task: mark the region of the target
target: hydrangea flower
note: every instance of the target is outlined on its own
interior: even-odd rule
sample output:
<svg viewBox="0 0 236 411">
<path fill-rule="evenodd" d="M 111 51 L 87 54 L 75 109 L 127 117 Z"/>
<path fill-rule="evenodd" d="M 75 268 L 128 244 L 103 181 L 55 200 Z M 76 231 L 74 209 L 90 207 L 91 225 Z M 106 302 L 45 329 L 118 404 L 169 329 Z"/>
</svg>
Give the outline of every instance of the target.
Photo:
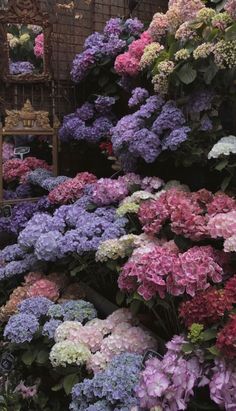
<svg viewBox="0 0 236 411">
<path fill-rule="evenodd" d="M 4 330 L 4 337 L 10 341 L 14 343 L 19 344 L 26 342 L 30 342 L 33 338 L 35 333 L 39 330 L 39 323 L 37 319 L 34 315 L 30 314 L 25 314 L 21 313 L 12 316 L 8 322 Z"/>
<path fill-rule="evenodd" d="M 58 367 L 60 366 L 65 367 L 69 365 L 76 365 L 81 366 L 89 360 L 91 354 L 88 348 L 83 344 L 79 343 L 75 343 L 71 341 L 63 341 L 55 344 L 52 348 L 50 354 L 50 360 L 53 367 Z"/>
<path fill-rule="evenodd" d="M 21 302 L 18 307 L 19 312 L 23 314 L 31 314 L 35 316 L 35 317 L 39 319 L 41 317 L 46 315 L 48 311 L 49 307 L 53 305 L 52 301 L 45 297 L 38 296 L 40 297 L 34 297 L 28 298 Z"/>
</svg>

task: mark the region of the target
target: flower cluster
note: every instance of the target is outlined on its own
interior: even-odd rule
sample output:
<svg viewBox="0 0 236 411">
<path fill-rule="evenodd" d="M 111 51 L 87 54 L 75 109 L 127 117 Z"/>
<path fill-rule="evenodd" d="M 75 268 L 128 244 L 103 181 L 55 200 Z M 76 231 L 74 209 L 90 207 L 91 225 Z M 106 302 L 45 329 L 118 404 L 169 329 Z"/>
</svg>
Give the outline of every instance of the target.
<svg viewBox="0 0 236 411">
<path fill-rule="evenodd" d="M 38 331 L 39 327 L 39 323 L 37 319 L 34 315 L 30 314 L 16 314 L 11 317 L 8 322 L 5 328 L 4 333 L 4 337 L 8 339 L 10 341 L 18 344 L 26 342 L 30 342 L 33 338 L 34 334 Z"/>
<path fill-rule="evenodd" d="M 212 148 L 208 155 L 208 159 L 214 159 L 218 158 L 222 156 L 228 156 L 231 154 L 236 154 L 236 137 L 234 136 L 228 136 L 226 137 L 222 137 Z"/>
<path fill-rule="evenodd" d="M 35 39 L 34 53 L 37 58 L 43 58 L 44 54 L 44 35 L 42 32 L 40 35 L 39 33 Z"/>
<path fill-rule="evenodd" d="M 170 222 L 171 230 L 178 235 L 182 235 L 195 241 L 210 237 L 222 236 L 221 226 L 224 233 L 223 237 L 227 238 L 233 235 L 233 230 L 230 225 L 234 216 L 235 205 L 235 200 L 222 193 L 218 193 L 214 195 L 210 192 L 204 189 L 194 193 L 187 192 L 176 188 L 173 188 L 161 194 L 157 199 L 148 201 L 141 204 L 139 212 L 139 217 L 145 232 L 149 234 L 158 234 L 165 223 Z M 226 235 L 227 230 L 229 230 L 229 235 Z M 222 225 L 219 225 L 220 220 Z M 220 212 L 223 214 L 218 214 Z"/>
<path fill-rule="evenodd" d="M 40 160 L 34 157 L 29 157 L 24 160 L 16 159 L 12 159 L 5 162 L 3 166 L 3 177 L 6 182 L 10 182 L 16 180 L 18 180 L 23 181 L 28 172 L 29 172 L 38 168 L 42 168 L 48 170 L 51 168 L 44 160 Z"/>
<path fill-rule="evenodd" d="M 139 374 L 141 370 L 142 360 L 142 356 L 128 353 L 124 353 L 113 358 L 105 371 L 97 373 L 92 379 L 86 379 L 81 383 L 74 386 L 72 392 L 72 401 L 70 405 L 70 411 L 82 411 L 90 409 L 91 404 L 94 404 L 95 409 L 97 410 L 97 404 L 102 404 L 102 410 L 109 409 L 127 409 L 125 408 L 138 405 L 138 400 L 135 395 L 135 389 L 139 379 Z"/>
<path fill-rule="evenodd" d="M 75 112 L 64 117 L 63 124 L 59 132 L 59 134 L 61 141 L 66 142 L 73 140 L 80 141 L 86 141 L 89 143 L 97 143 L 103 140 L 109 139 L 110 135 L 110 131 L 113 126 L 116 117 L 111 113 L 112 108 L 115 103 L 115 98 L 109 97 L 98 96 L 94 103 L 85 103 Z"/>
<path fill-rule="evenodd" d="M 177 296 L 186 293 L 193 297 L 197 291 L 204 290 L 210 285 L 209 281 L 214 283 L 218 283 L 222 281 L 223 269 L 219 264 L 211 246 L 193 247 L 183 253 L 178 254 L 177 250 L 161 246 L 156 246 L 148 250 L 136 249 L 129 260 L 122 269 L 118 282 L 120 289 L 130 292 L 135 291 L 139 293 L 146 301 L 157 295 L 164 299 L 166 293 Z"/>
<path fill-rule="evenodd" d="M 49 194 L 48 198 L 51 203 L 56 204 L 65 204 L 73 202 L 80 198 L 83 195 L 85 186 L 89 184 L 95 183 L 97 179 L 93 174 L 84 172 L 77 174 L 76 178 L 66 180 L 54 188 Z"/>
<path fill-rule="evenodd" d="M 183 337 L 175 336 L 167 345 L 168 350 L 163 359 L 154 358 L 147 361 L 145 369 L 141 374 L 141 380 L 137 389 L 137 395 L 140 400 L 141 407 L 150 409 L 155 408 L 175 410 L 181 409 L 187 409 L 187 406 L 191 398 L 194 394 L 194 390 L 198 385 L 202 376 L 202 371 L 200 363 L 196 356 L 186 360 L 181 353 L 181 349 L 184 342 Z"/>
<path fill-rule="evenodd" d="M 152 36 L 147 32 L 141 33 L 140 39 L 136 40 L 129 46 L 128 51 L 123 54 L 118 55 L 115 62 L 115 69 L 118 74 L 125 76 L 136 76 L 139 72 L 141 68 L 141 58 L 146 47 L 148 45 L 152 42 Z"/>
<path fill-rule="evenodd" d="M 120 18 L 112 18 L 107 23 L 102 34 L 96 32 L 87 38 L 84 45 L 84 51 L 75 57 L 72 68 L 71 75 L 74 82 L 78 83 L 85 79 L 95 65 L 103 61 L 104 58 L 114 59 L 119 54 L 125 50 L 130 41 L 141 33 L 143 29 L 143 25 L 137 18 L 129 19 L 125 21 Z"/>
<path fill-rule="evenodd" d="M 14 75 L 27 74 L 31 74 L 34 70 L 35 68 L 33 64 L 27 61 L 18 61 L 16 62 L 11 62 L 9 68 L 10 74 Z"/>
<path fill-rule="evenodd" d="M 168 149 L 172 151 L 177 149 L 177 147 L 187 139 L 190 128 L 185 126 L 186 121 L 182 112 L 172 100 L 165 103 L 161 96 L 152 96 L 147 98 L 137 111 L 130 115 L 123 117 L 112 130 L 112 140 L 114 152 L 121 162 L 126 170 L 134 167 L 140 157 L 148 163 L 153 163 L 162 151 Z"/>
</svg>

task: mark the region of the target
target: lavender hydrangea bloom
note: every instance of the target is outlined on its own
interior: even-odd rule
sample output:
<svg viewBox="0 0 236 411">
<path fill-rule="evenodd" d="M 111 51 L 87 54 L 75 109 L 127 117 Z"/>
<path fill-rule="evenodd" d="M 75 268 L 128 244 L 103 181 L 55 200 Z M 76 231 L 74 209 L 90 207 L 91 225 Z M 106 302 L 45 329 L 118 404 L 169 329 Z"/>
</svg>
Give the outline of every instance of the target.
<svg viewBox="0 0 236 411">
<path fill-rule="evenodd" d="M 32 297 L 26 299 L 18 305 L 18 309 L 21 314 L 29 314 L 33 315 L 37 318 L 40 319 L 41 316 L 45 316 L 47 313 L 49 309 L 53 304 L 48 298 L 44 297 Z"/>
<path fill-rule="evenodd" d="M 46 179 L 52 176 L 52 172 L 49 171 L 44 169 L 43 169 L 40 168 L 33 171 L 28 174 L 27 179 L 30 184 L 42 186 L 42 184 L 44 181 Z"/>
<path fill-rule="evenodd" d="M 14 75 L 25 74 L 29 74 L 33 72 L 35 68 L 33 64 L 27 61 L 18 61 L 16 62 L 11 62 L 10 65 L 9 70 L 10 68 L 10 74 Z"/>
<path fill-rule="evenodd" d="M 111 107 L 115 104 L 115 100 L 116 101 L 114 97 L 112 97 L 98 96 L 98 97 L 95 101 L 95 106 L 96 110 L 100 113 L 103 113 L 107 111 L 110 111 Z"/>
<path fill-rule="evenodd" d="M 156 134 L 151 131 L 147 129 L 143 128 L 135 133 L 132 140 L 130 144 L 129 150 L 136 158 L 141 157 L 148 163 L 152 163 L 158 156 L 161 152 L 161 144 L 160 140 Z"/>
<path fill-rule="evenodd" d="M 43 327 L 42 334 L 43 336 L 47 336 L 50 339 L 54 339 L 55 332 L 58 327 L 62 324 L 62 321 L 54 319 L 51 319 L 45 323 Z"/>
<path fill-rule="evenodd" d="M 27 198 L 31 196 L 32 196 L 32 190 L 30 184 L 20 184 L 16 189 L 16 194 L 17 198 L 22 199 Z"/>
<path fill-rule="evenodd" d="M 212 91 L 208 90 L 201 90 L 193 93 L 190 97 L 187 106 L 187 111 L 190 113 L 200 113 L 204 111 L 210 110 L 212 106 L 213 100 L 215 96 L 215 95 Z"/>
<path fill-rule="evenodd" d="M 115 57 L 125 49 L 126 45 L 126 41 L 121 39 L 117 36 L 112 34 L 112 35 L 109 36 L 109 40 L 104 45 L 102 51 L 104 54 L 111 57 Z"/>
<path fill-rule="evenodd" d="M 31 219 L 28 223 L 25 228 L 20 234 L 18 238 L 18 243 L 22 248 L 27 250 L 32 248 L 33 247 L 40 236 L 40 235 L 48 232 L 50 223 L 52 223 L 52 218 L 49 214 L 41 213 L 36 213 Z"/>
<path fill-rule="evenodd" d="M 11 341 L 11 342 L 19 344 L 32 341 L 34 334 L 38 331 L 39 327 L 39 323 L 37 319 L 34 315 L 30 314 L 16 314 L 11 317 L 6 326 L 4 332 L 4 337 Z"/>
<path fill-rule="evenodd" d="M 206 115 L 205 114 L 201 120 L 201 125 L 200 130 L 203 131 L 211 131 L 213 128 L 213 124 L 210 118 Z"/>
<path fill-rule="evenodd" d="M 96 53 L 97 55 L 99 49 L 96 45 L 92 47 L 88 48 L 83 52 L 77 55 L 74 60 L 72 66 L 71 75 L 72 79 L 75 83 L 79 83 L 80 82 L 86 77 L 87 73 L 95 63 L 96 61 Z"/>
<path fill-rule="evenodd" d="M 26 255 L 24 259 L 19 261 L 12 261 L 7 264 L 4 268 L 5 274 L 5 278 L 10 278 L 16 276 L 14 275 L 19 275 L 24 273 L 28 270 L 30 270 L 33 265 L 37 262 L 37 260 L 35 256 L 31 254 L 27 255 Z"/>
<path fill-rule="evenodd" d="M 81 323 L 85 323 L 97 317 L 97 312 L 93 305 L 89 302 L 82 300 L 78 300 L 80 301 L 69 301 L 62 304 L 62 308 L 64 313 L 63 316 L 63 320 L 66 321 L 77 321 Z"/>
<path fill-rule="evenodd" d="M 137 18 L 130 18 L 126 20 L 124 25 L 126 30 L 128 31 L 130 35 L 136 36 L 139 35 L 143 31 L 144 27 L 143 23 Z"/>
<path fill-rule="evenodd" d="M 122 19 L 120 18 L 111 18 L 106 24 L 104 29 L 104 33 L 106 36 L 115 35 L 119 36 L 122 32 Z"/>
<path fill-rule="evenodd" d="M 162 133 L 168 130 L 173 130 L 180 127 L 185 124 L 186 121 L 183 114 L 182 110 L 178 109 L 174 101 L 168 101 L 163 107 L 161 113 L 154 122 L 152 127 L 152 131 L 156 133 L 159 137 Z"/>
<path fill-rule="evenodd" d="M 137 113 L 135 113 L 135 116 L 139 116 L 139 117 L 144 119 L 148 119 L 153 116 L 152 115 L 156 114 L 157 115 L 162 107 L 164 103 L 164 102 L 163 98 L 159 95 L 155 95 L 148 98 L 144 104 L 142 105 Z"/>
<path fill-rule="evenodd" d="M 215 366 L 213 369 L 213 374 L 211 377 L 209 385 L 211 399 L 216 403 L 219 407 L 228 411 L 235 409 L 236 397 L 236 371 L 234 363 L 228 363 L 221 359 L 215 359 Z"/>
<path fill-rule="evenodd" d="M 25 254 L 18 244 L 14 244 L 6 247 L 2 250 L 0 252 L 0 259 L 2 259 L 6 262 L 10 262 L 16 260 L 21 259 L 23 258 Z"/>
<path fill-rule="evenodd" d="M 168 136 L 163 139 L 162 144 L 162 148 L 163 150 L 170 149 L 171 151 L 175 151 L 179 146 L 182 143 L 187 140 L 188 137 L 188 133 L 192 130 L 188 127 L 182 127 L 172 131 Z"/>
<path fill-rule="evenodd" d="M 56 260 L 61 258 L 59 246 L 58 244 L 60 239 L 62 238 L 62 234 L 58 231 L 51 231 L 40 235 L 35 244 L 35 254 L 39 260 L 46 261 L 56 261 Z"/>
<path fill-rule="evenodd" d="M 87 49 L 93 47 L 101 48 L 103 45 L 105 40 L 105 36 L 102 34 L 98 32 L 94 32 L 94 33 L 87 37 L 84 44 L 84 49 Z"/>
<path fill-rule="evenodd" d="M 85 102 L 81 107 L 76 110 L 76 114 L 82 121 L 86 121 L 91 120 L 94 116 L 94 105 L 88 102 Z"/>
<path fill-rule="evenodd" d="M 99 401 L 95 403 L 96 404 L 90 405 L 88 406 L 85 411 L 112 411 L 112 410 L 111 406 L 106 402 L 108 401 Z"/>
<path fill-rule="evenodd" d="M 61 141 L 65 142 L 69 141 L 74 134 L 77 129 L 82 127 L 84 126 L 84 122 L 77 116 L 77 118 L 74 114 L 73 117 L 70 118 L 64 117 L 63 122 L 63 124 L 59 131 L 59 136 L 61 140 Z"/>
<path fill-rule="evenodd" d="M 145 102 L 148 97 L 149 97 L 149 92 L 145 89 L 140 87 L 136 87 L 132 92 L 132 95 L 130 99 L 129 100 L 128 104 L 130 108 L 140 105 Z"/>
<path fill-rule="evenodd" d="M 130 410 L 132 406 L 138 406 L 139 402 L 135 396 L 135 389 L 138 382 L 142 364 L 142 356 L 126 353 L 114 357 L 104 372 L 96 373 L 92 380 L 86 379 L 81 383 L 74 386 L 72 392 L 72 402 L 70 406 L 70 410 L 75 411 L 81 411 L 91 409 L 92 405 L 95 407 L 102 402 L 103 405 L 108 407 L 112 410 Z"/>
</svg>

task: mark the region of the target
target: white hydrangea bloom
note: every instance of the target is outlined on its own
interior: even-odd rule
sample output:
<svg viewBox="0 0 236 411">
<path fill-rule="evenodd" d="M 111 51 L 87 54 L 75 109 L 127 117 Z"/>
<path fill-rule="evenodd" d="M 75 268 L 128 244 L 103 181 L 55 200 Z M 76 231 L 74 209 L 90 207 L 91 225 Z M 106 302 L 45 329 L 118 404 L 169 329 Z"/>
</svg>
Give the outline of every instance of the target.
<svg viewBox="0 0 236 411">
<path fill-rule="evenodd" d="M 234 136 L 228 136 L 220 139 L 212 148 L 208 155 L 208 159 L 214 158 L 218 158 L 219 156 L 223 155 L 227 156 L 231 154 L 236 154 L 236 137 Z"/>
</svg>

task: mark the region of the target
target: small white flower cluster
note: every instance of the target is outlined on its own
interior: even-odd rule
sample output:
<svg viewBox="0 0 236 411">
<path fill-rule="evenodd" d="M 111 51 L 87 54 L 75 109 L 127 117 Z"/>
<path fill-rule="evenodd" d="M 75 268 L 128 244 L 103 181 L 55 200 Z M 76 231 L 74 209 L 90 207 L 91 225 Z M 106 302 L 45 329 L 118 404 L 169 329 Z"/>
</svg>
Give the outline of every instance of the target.
<svg viewBox="0 0 236 411">
<path fill-rule="evenodd" d="M 220 139 L 212 148 L 208 155 L 208 159 L 217 158 L 221 156 L 222 155 L 228 156 L 231 154 L 236 154 L 236 137 L 234 136 L 228 136 Z"/>
</svg>

